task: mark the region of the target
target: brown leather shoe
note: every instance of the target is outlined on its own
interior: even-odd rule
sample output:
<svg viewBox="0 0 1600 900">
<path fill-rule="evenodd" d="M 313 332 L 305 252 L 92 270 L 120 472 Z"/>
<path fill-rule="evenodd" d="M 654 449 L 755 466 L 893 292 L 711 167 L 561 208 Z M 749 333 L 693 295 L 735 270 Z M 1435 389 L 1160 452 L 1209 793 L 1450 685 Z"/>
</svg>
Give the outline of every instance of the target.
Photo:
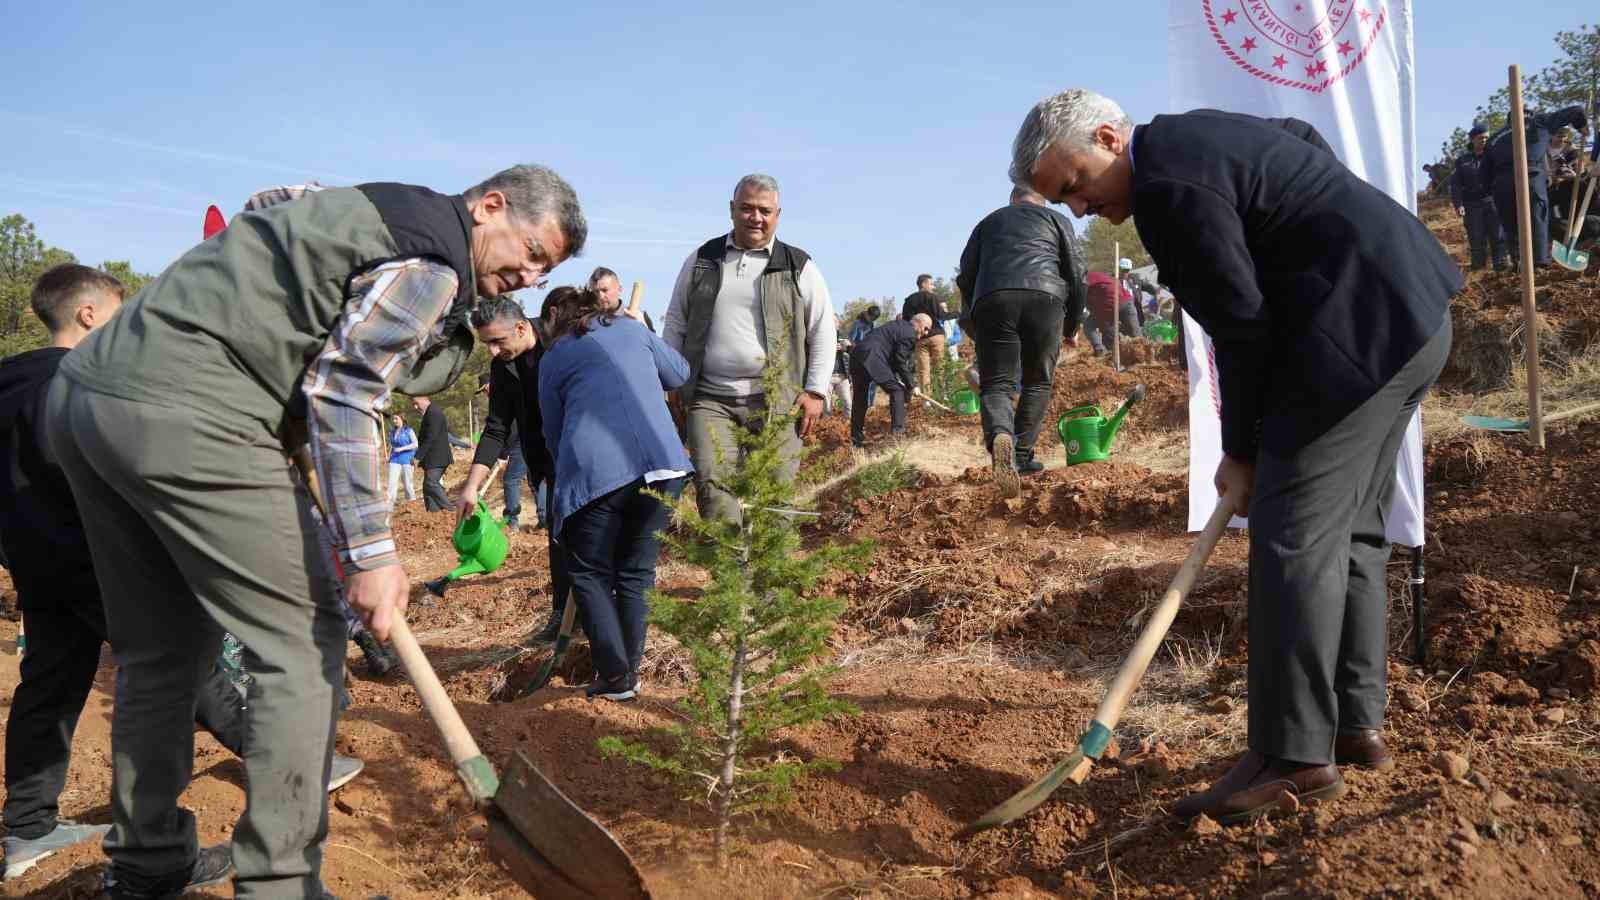
<svg viewBox="0 0 1600 900">
<path fill-rule="evenodd" d="M 1205 791 L 1183 798 L 1172 809 L 1176 816 L 1187 819 L 1204 814 L 1225 825 L 1245 822 L 1275 812 L 1281 795 L 1286 791 L 1300 801 L 1336 799 L 1344 794 L 1346 786 L 1335 765 L 1304 766 L 1268 757 L 1249 750 L 1225 776 Z"/>
<path fill-rule="evenodd" d="M 1384 771 L 1392 770 L 1395 766 L 1394 757 L 1386 745 L 1379 730 L 1367 729 L 1340 733 L 1336 737 L 1334 748 L 1335 762 L 1339 765 L 1354 765 L 1362 768 Z"/>
</svg>

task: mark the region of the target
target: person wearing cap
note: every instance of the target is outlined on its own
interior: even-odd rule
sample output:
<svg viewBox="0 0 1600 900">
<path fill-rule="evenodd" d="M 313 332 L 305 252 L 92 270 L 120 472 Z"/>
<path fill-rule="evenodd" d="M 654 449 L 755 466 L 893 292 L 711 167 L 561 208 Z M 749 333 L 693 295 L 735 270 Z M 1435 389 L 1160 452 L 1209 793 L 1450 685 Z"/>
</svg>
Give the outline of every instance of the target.
<svg viewBox="0 0 1600 900">
<path fill-rule="evenodd" d="M 1494 271 L 1502 271 L 1509 266 L 1509 254 L 1505 232 L 1496 214 L 1495 203 L 1488 178 L 1487 160 L 1488 130 L 1484 123 L 1475 121 L 1469 133 L 1469 150 L 1458 157 L 1449 181 L 1450 199 L 1457 214 L 1463 218 L 1471 250 L 1471 268 L 1478 271 L 1492 258 Z"/>
<path fill-rule="evenodd" d="M 1548 152 L 1553 135 L 1565 127 L 1587 130 L 1588 120 L 1582 107 L 1575 105 L 1547 113 L 1530 112 L 1525 114 L 1525 140 L 1534 265 L 1537 269 L 1554 265 L 1549 229 L 1550 215 Z M 1515 162 L 1513 132 L 1508 125 L 1490 139 L 1488 151 L 1490 184 L 1496 210 L 1507 235 L 1519 235 L 1514 172 Z M 1520 240 L 1510 240 L 1510 254 L 1513 264 L 1520 264 Z"/>
</svg>

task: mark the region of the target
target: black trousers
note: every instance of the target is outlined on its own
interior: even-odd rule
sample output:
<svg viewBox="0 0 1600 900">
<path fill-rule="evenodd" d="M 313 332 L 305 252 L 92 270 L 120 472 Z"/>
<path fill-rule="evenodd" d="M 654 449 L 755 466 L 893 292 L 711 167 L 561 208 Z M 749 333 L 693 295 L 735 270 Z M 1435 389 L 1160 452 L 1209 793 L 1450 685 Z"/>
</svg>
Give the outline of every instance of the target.
<svg viewBox="0 0 1600 900">
<path fill-rule="evenodd" d="M 1545 265 L 1552 262 L 1549 228 L 1550 205 L 1549 200 L 1548 176 L 1542 173 L 1529 177 L 1530 209 L 1531 213 L 1534 265 Z M 1514 185 L 1502 190 L 1501 184 L 1497 181 L 1494 194 L 1494 203 L 1509 244 L 1510 257 L 1515 262 L 1520 260 L 1520 243 Z"/>
<path fill-rule="evenodd" d="M 1249 517 L 1249 747 L 1262 754 L 1311 764 L 1331 764 L 1334 739 L 1340 731 L 1381 728 L 1385 709 L 1387 664 L 1387 586 L 1385 568 L 1391 550 L 1384 526 L 1394 489 L 1396 455 L 1411 417 L 1443 367 L 1452 339 L 1448 318 L 1437 333 L 1380 391 L 1323 435 L 1293 453 L 1258 452 Z M 1264 447 L 1273 445 L 1276 412 L 1269 412 L 1262 424 Z"/>
<path fill-rule="evenodd" d="M 866 415 L 871 404 L 871 391 L 876 384 L 886 392 L 891 412 L 891 433 L 898 434 L 904 430 L 906 413 L 906 391 L 903 384 L 887 365 L 875 360 L 868 360 L 863 363 L 852 360 L 851 367 L 852 400 L 851 411 L 851 442 L 858 447 L 864 444 L 864 427 Z"/>
<path fill-rule="evenodd" d="M 973 310 L 981 399 L 981 420 L 986 448 L 991 446 L 996 433 L 1003 432 L 1014 435 L 1016 455 L 1021 459 L 1029 458 L 1052 393 L 1053 373 L 1060 352 L 1065 311 L 1061 300 L 1047 293 L 1029 290 L 1001 290 L 984 295 Z M 1021 396 L 1013 412 L 1012 399 L 1020 380 Z"/>
<path fill-rule="evenodd" d="M 645 643 L 648 606 L 646 594 L 653 587 L 660 542 L 657 533 L 666 527 L 671 510 L 656 497 L 644 492 L 646 483 L 641 479 L 592 501 L 571 515 L 562 525 L 562 541 L 566 545 L 571 575 L 573 600 L 579 604 L 584 632 L 589 639 L 596 672 L 602 680 L 613 680 L 637 673 Z M 675 499 L 681 492 L 687 479 L 680 478 L 654 485 L 662 493 Z"/>
<path fill-rule="evenodd" d="M 1464 220 L 1471 250 L 1471 266 L 1475 269 L 1480 268 L 1491 259 L 1491 250 L 1494 269 L 1498 271 L 1508 266 L 1509 259 L 1506 235 L 1496 211 L 1493 199 L 1486 197 L 1479 200 L 1471 201 L 1464 205 Z"/>
<path fill-rule="evenodd" d="M 450 508 L 451 504 L 447 493 L 442 483 L 442 479 L 447 467 L 424 468 L 424 486 L 423 493 L 425 504 L 425 510 L 431 512 Z"/>
<path fill-rule="evenodd" d="M 555 535 L 547 531 L 547 543 L 550 561 L 552 614 L 557 620 L 562 616 L 571 593 L 571 582 L 567 552 L 566 548 L 557 542 Z M 554 502 L 553 495 L 554 487 L 553 476 L 547 478 L 534 490 L 543 490 L 545 499 L 543 509 L 553 509 Z"/>
<path fill-rule="evenodd" d="M 59 796 L 64 787 L 69 765 L 72 736 L 92 687 L 106 635 L 105 617 L 97 590 L 82 589 L 27 607 L 22 614 L 29 645 L 21 663 L 21 678 L 14 695 L 6 729 L 4 823 L 10 834 L 31 840 L 49 833 L 57 823 Z M 243 755 L 245 714 L 242 698 L 220 666 L 214 666 L 197 691 L 196 721 L 237 757 Z"/>
</svg>

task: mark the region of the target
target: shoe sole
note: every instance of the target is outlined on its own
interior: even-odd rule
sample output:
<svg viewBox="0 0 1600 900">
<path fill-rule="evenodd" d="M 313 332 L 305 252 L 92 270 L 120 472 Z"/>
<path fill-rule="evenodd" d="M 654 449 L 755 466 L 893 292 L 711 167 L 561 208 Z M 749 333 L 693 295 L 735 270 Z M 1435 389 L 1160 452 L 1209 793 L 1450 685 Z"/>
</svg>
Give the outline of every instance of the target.
<svg viewBox="0 0 1600 900">
<path fill-rule="evenodd" d="M 607 693 L 600 693 L 589 696 L 590 700 L 601 699 L 613 702 L 627 702 L 636 699 L 637 695 L 637 691 L 632 688 L 626 691 Z"/>
<path fill-rule="evenodd" d="M 58 850 L 49 850 L 27 859 L 14 863 L 8 860 L 4 870 L 3 876 L 0 876 L 0 881 L 10 881 L 23 875 L 43 861 L 55 854 Z"/>
<path fill-rule="evenodd" d="M 1220 817 L 1216 820 L 1223 826 L 1247 823 L 1256 819 L 1274 815 L 1279 808 L 1276 800 L 1246 811 Z M 1341 797 L 1349 790 L 1342 779 L 1336 783 L 1323 788 L 1295 795 L 1301 806 L 1312 800 L 1323 801 L 1331 801 Z"/>
<path fill-rule="evenodd" d="M 1392 771 L 1396 767 L 1395 757 L 1391 756 L 1375 761 L 1363 761 L 1335 758 L 1336 764 L 1342 766 L 1351 766 L 1365 770 L 1383 772 Z"/>
<path fill-rule="evenodd" d="M 331 779 L 330 780 L 327 791 L 331 793 L 344 786 L 361 774 L 364 769 L 364 763 L 352 771 L 340 777 Z"/>
<path fill-rule="evenodd" d="M 992 470 L 996 483 L 1000 490 L 1002 497 L 1009 499 L 1020 495 L 1021 484 L 1020 477 L 1015 468 L 1014 459 L 1014 442 L 1011 434 L 999 433 L 994 436 L 992 451 Z"/>
</svg>

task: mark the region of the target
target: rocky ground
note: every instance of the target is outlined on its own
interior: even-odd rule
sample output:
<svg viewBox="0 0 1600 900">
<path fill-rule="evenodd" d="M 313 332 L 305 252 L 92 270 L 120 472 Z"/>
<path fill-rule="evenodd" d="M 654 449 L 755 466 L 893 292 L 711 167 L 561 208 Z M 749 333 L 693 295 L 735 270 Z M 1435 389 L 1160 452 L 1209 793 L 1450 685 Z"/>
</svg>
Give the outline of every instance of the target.
<svg viewBox="0 0 1600 900">
<path fill-rule="evenodd" d="M 1119 753 L 1021 821 L 964 842 L 955 832 L 1068 753 L 1145 615 L 1186 553 L 1185 380 L 1160 351 L 1136 345 L 1134 359 L 1151 359 L 1122 374 L 1087 356 L 1063 360 L 1052 414 L 1090 402 L 1112 407 L 1139 381 L 1148 388 L 1106 463 L 1069 468 L 1053 434 L 1039 451 L 1053 465 L 1013 501 L 1000 501 L 985 474 L 974 421 L 917 409 L 899 452 L 919 470 L 908 486 L 869 499 L 858 496 L 844 421 L 828 420 L 808 467 L 822 483 L 808 542 L 873 538 L 880 548 L 869 572 L 829 583 L 850 605 L 833 638 L 841 673 L 832 687 L 862 712 L 784 735 L 786 749 L 843 763 L 808 784 L 794 808 L 744 823 L 727 869 L 708 866 L 708 815 L 701 800 L 594 750 L 599 736 L 637 736 L 672 718 L 686 668 L 669 641 L 652 641 L 641 703 L 588 704 L 578 687 L 590 673 L 580 645 L 550 688 L 504 703 L 541 657 L 523 641 L 547 610 L 548 569 L 543 533 L 518 534 L 500 572 L 453 586 L 447 601 L 413 610 L 413 625 L 486 752 L 501 764 L 519 749 L 630 849 L 658 897 L 1529 897 L 1597 897 L 1600 882 L 1600 564 L 1596 562 L 1600 421 L 1577 418 L 1552 428 L 1546 452 L 1518 437 L 1467 431 L 1452 424 L 1461 409 L 1515 410 L 1521 309 L 1514 278 L 1474 274 L 1455 308 L 1458 348 L 1429 412 L 1427 665 L 1416 665 L 1404 551 L 1393 562 L 1389 736 L 1400 763 L 1393 773 L 1349 772 L 1346 798 L 1249 827 L 1179 826 L 1164 814 L 1174 800 L 1220 774 L 1241 746 L 1246 712 L 1245 539 L 1225 536 L 1118 731 Z M 339 727 L 338 749 L 367 760 L 367 771 L 334 797 L 324 872 L 329 888 L 342 897 L 515 897 L 520 893 L 484 851 L 482 819 L 466 808 L 441 744 L 403 678 L 371 679 L 352 650 L 352 706 Z M 1600 325 L 1596 272 L 1541 275 L 1540 304 L 1555 407 L 1573 388 Z M 110 659 L 80 726 L 63 812 L 90 821 L 108 820 Z M 224 839 L 242 808 L 242 767 L 205 735 L 198 736 L 195 780 L 185 798 L 208 840 Z M 409 572 L 417 584 L 450 568 L 449 518 L 407 503 L 396 520 Z M 55 857 L 1 891 L 5 896 L 88 897 L 104 857 L 88 846 Z M 0 621 L 0 697 L 16 683 L 15 622 Z M 664 591 L 694 592 L 701 573 L 667 559 L 660 572 Z M 1448 210 L 1426 209 L 1425 217 L 1459 258 L 1463 236 Z M 886 422 L 875 414 L 869 438 L 882 449 Z"/>
</svg>

